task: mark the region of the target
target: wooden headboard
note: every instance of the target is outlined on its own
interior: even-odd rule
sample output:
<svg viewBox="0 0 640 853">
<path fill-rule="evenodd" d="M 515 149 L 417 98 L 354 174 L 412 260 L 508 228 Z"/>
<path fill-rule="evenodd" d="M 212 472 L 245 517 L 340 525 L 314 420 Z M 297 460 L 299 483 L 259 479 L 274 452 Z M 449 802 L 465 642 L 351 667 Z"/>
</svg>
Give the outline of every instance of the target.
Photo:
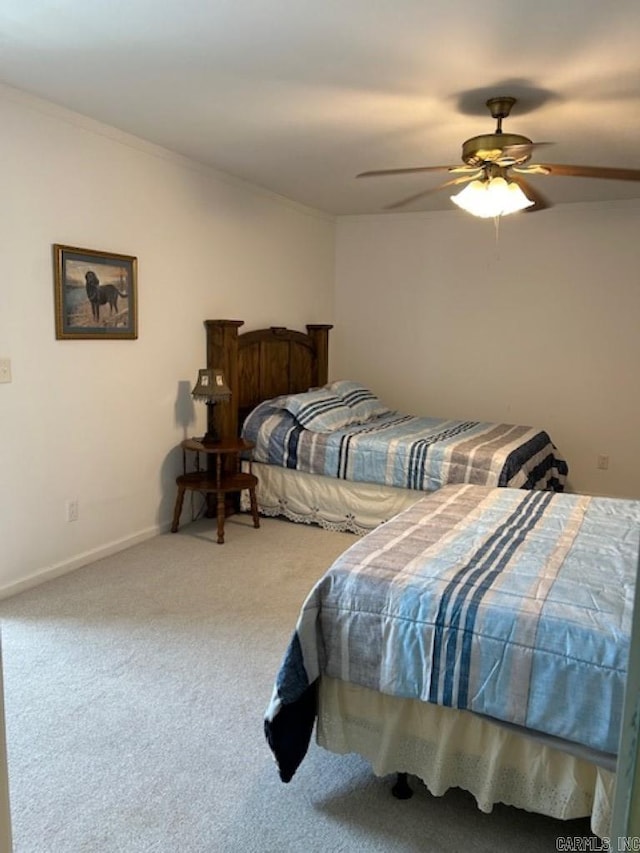
<svg viewBox="0 0 640 853">
<path fill-rule="evenodd" d="M 333 325 L 306 325 L 307 334 L 282 327 L 272 327 L 239 334 L 238 330 L 244 321 L 232 320 L 205 320 L 207 367 L 222 368 L 232 393 L 230 402 L 212 407 L 216 430 L 224 438 L 238 435 L 245 417 L 260 402 L 282 394 L 303 392 L 311 387 L 325 385 L 328 380 L 328 334 Z"/>
</svg>

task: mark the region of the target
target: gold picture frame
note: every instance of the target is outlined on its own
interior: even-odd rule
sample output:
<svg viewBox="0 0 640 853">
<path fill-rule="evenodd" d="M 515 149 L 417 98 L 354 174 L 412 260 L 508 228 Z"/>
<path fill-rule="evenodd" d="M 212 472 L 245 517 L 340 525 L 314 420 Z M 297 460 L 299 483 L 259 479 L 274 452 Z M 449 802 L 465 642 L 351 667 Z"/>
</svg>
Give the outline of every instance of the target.
<svg viewBox="0 0 640 853">
<path fill-rule="evenodd" d="M 57 339 L 136 339 L 138 334 L 137 275 L 137 258 L 133 256 L 54 244 L 54 275 L 55 327 Z"/>
</svg>

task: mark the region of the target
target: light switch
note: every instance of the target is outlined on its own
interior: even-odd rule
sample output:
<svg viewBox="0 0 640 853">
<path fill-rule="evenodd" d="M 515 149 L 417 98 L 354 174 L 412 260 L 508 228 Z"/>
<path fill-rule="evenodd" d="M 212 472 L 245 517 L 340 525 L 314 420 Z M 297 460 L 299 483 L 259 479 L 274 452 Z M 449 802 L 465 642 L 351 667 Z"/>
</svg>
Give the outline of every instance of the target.
<svg viewBox="0 0 640 853">
<path fill-rule="evenodd" d="M 10 358 L 4 357 L 6 358 L 0 358 L 0 383 L 8 383 L 12 382 L 11 369 L 11 362 Z"/>
</svg>

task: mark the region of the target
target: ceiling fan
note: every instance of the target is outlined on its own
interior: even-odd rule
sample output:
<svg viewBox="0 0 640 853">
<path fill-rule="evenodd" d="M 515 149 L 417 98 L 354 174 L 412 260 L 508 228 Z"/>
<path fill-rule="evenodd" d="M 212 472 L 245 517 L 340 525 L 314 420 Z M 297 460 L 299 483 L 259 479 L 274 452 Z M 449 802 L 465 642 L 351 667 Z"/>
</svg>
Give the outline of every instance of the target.
<svg viewBox="0 0 640 853">
<path fill-rule="evenodd" d="M 523 210 L 536 211 L 550 207 L 551 203 L 526 179 L 527 175 L 596 178 L 630 181 L 640 181 L 640 169 L 615 168 L 559 164 L 529 164 L 533 151 L 550 143 L 533 141 L 522 135 L 502 132 L 502 120 L 509 116 L 516 100 L 513 96 L 492 97 L 485 103 L 497 124 L 493 133 L 474 136 L 462 144 L 462 165 L 424 166 L 368 171 L 357 174 L 358 178 L 437 171 L 445 171 L 456 176 L 433 188 L 421 191 L 385 207 L 389 210 L 400 208 L 425 196 L 449 187 L 466 184 L 463 190 L 450 198 L 460 207 L 477 216 L 494 217 Z"/>
</svg>

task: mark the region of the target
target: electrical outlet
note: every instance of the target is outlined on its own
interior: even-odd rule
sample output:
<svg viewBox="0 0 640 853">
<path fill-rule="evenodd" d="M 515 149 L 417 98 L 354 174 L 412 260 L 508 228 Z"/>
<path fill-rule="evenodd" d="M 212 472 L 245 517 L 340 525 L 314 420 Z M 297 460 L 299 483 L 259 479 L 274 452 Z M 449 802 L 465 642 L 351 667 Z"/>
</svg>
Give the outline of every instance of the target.
<svg viewBox="0 0 640 853">
<path fill-rule="evenodd" d="M 12 382 L 11 367 L 11 362 L 10 358 L 0 358 L 0 383 L 8 383 Z"/>
<path fill-rule="evenodd" d="M 598 455 L 597 460 L 597 468 L 601 470 L 607 470 L 609 466 L 609 456 L 602 454 L 603 455 Z"/>
<path fill-rule="evenodd" d="M 68 499 L 66 503 L 66 517 L 68 522 L 77 521 L 79 516 L 79 507 L 77 499 Z"/>
</svg>

